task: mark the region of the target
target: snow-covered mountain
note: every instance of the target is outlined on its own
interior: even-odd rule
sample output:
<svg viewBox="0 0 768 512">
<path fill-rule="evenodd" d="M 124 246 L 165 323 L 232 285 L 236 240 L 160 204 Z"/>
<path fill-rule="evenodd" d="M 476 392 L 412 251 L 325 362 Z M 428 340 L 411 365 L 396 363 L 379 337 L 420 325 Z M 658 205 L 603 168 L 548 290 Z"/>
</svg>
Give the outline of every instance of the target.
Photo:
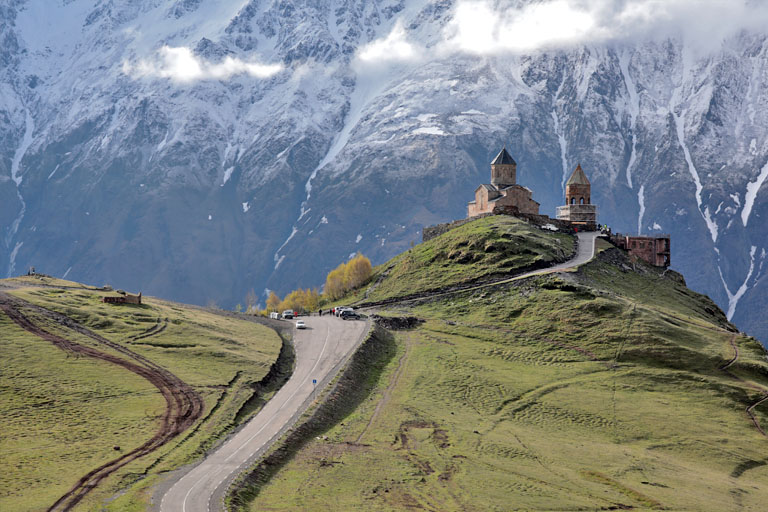
<svg viewBox="0 0 768 512">
<path fill-rule="evenodd" d="M 539 47 L 509 42 L 504 24 L 473 33 L 461 24 L 484 9 L 503 13 L 539 3 L 522 1 L 471 4 L 462 0 L 0 0 L 0 270 L 13 275 L 32 265 L 46 273 L 199 303 L 213 300 L 226 307 L 242 301 L 249 289 L 287 291 L 298 285 L 320 284 L 325 272 L 358 250 L 381 262 L 419 239 L 422 226 L 462 217 L 476 185 L 488 180 L 490 158 L 505 144 L 518 162 L 518 182 L 531 188 L 546 214 L 562 201 L 564 179 L 579 162 L 591 178 L 601 221 L 622 232 L 672 233 L 673 267 L 685 273 L 690 286 L 713 297 L 740 327 L 768 342 L 768 257 L 768 35 L 735 29 L 705 49 L 683 35 L 622 38 Z M 486 52 L 472 45 L 488 36 L 501 45 Z"/>
</svg>

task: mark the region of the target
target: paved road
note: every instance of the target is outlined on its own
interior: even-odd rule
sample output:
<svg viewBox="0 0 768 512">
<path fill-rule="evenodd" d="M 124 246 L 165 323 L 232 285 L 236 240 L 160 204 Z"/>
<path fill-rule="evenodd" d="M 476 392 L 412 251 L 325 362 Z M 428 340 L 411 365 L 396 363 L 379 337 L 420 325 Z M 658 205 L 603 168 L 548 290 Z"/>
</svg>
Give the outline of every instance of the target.
<svg viewBox="0 0 768 512">
<path fill-rule="evenodd" d="M 233 478 L 258 456 L 277 438 L 284 427 L 292 425 L 310 403 L 315 390 L 330 381 L 368 332 L 369 323 L 364 321 L 346 321 L 330 316 L 304 318 L 308 329 L 295 331 L 296 367 L 292 377 L 252 420 L 236 434 L 178 480 L 162 497 L 160 504 L 160 512 L 205 512 L 221 510 L 222 497 Z M 317 385 L 313 384 L 313 379 L 317 380 Z"/>
<path fill-rule="evenodd" d="M 598 232 L 581 232 L 577 234 L 579 242 L 576 256 L 570 260 L 552 267 L 529 273 L 518 277 L 524 277 L 563 270 L 576 267 L 588 262 L 595 256 L 595 248 L 596 238 L 601 234 Z"/>
</svg>

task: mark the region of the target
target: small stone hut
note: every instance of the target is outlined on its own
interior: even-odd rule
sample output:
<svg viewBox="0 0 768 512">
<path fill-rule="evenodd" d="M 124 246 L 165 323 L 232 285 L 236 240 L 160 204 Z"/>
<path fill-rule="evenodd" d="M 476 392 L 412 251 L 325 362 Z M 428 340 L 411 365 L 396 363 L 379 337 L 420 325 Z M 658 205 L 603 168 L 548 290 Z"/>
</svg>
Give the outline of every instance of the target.
<svg viewBox="0 0 768 512">
<path fill-rule="evenodd" d="M 101 299 L 103 303 L 118 304 L 135 304 L 139 305 L 142 304 L 142 294 L 141 292 L 137 295 L 129 294 L 125 293 L 121 295 L 115 296 L 105 296 Z"/>
</svg>

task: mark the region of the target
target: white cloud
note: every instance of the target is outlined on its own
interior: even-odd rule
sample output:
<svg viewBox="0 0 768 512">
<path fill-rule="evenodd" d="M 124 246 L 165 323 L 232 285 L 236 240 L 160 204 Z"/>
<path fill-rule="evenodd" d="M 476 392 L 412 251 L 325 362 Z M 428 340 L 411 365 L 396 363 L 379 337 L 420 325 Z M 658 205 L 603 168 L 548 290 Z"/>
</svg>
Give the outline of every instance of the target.
<svg viewBox="0 0 768 512">
<path fill-rule="evenodd" d="M 229 56 L 219 63 L 212 63 L 198 57 L 188 48 L 163 46 L 154 58 L 141 59 L 134 63 L 126 61 L 123 64 L 123 72 L 135 78 L 146 77 L 168 78 L 177 82 L 189 82 L 208 79 L 227 79 L 235 75 L 246 74 L 256 78 L 268 78 L 278 73 L 284 69 L 283 64 L 264 64 L 253 62 L 246 62 L 240 59 Z"/>
<path fill-rule="evenodd" d="M 418 58 L 419 53 L 416 47 L 408 41 L 406 32 L 401 20 L 398 20 L 390 33 L 385 38 L 377 39 L 365 45 L 359 49 L 356 56 L 358 61 L 363 64 L 372 64 L 376 65 L 383 62 L 396 62 L 409 61 Z"/>
<path fill-rule="evenodd" d="M 459 0 L 444 34 L 444 49 L 482 55 L 500 53 L 522 53 L 540 49 L 598 43 L 647 40 L 681 36 L 702 51 L 719 47 L 724 39 L 744 30 L 760 32 L 768 21 L 768 1 L 764 0 L 546 0 L 518 7 L 502 8 L 487 0 Z"/>
<path fill-rule="evenodd" d="M 449 48 L 465 51 L 471 53 L 484 54 L 508 51 L 529 51 L 548 45 L 575 43 L 583 39 L 596 28 L 594 18 L 586 11 L 575 6 L 573 1 L 565 0 L 555 0 L 550 2 L 533 4 L 520 9 L 497 11 L 488 1 L 461 1 L 457 5 L 454 17 L 447 29 L 447 43 Z"/>
</svg>

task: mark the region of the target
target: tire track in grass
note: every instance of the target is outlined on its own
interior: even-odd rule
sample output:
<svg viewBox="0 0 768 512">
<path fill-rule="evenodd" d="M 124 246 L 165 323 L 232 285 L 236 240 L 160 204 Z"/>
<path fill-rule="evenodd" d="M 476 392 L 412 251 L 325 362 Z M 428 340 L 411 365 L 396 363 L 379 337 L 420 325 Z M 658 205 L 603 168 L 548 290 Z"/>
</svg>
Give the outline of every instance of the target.
<svg viewBox="0 0 768 512">
<path fill-rule="evenodd" d="M 358 436 L 354 444 L 360 444 L 363 437 L 368 431 L 379 415 L 384 406 L 389 402 L 392 392 L 398 383 L 406 360 L 407 360 L 410 353 L 412 342 L 410 338 L 410 334 L 406 334 L 405 347 L 404 354 L 400 357 L 397 368 L 392 376 L 389 384 L 385 390 L 374 411 L 369 421 L 363 430 Z"/>
<path fill-rule="evenodd" d="M 755 384 L 739 377 L 729 370 L 738 360 L 739 356 L 739 351 L 735 341 L 737 334 L 733 334 L 729 340 L 729 344 L 733 350 L 734 355 L 727 363 L 717 368 L 722 371 L 745 386 L 755 391 L 757 391 L 763 395 L 759 400 L 746 407 L 745 412 L 759 433 L 765 437 L 768 437 L 768 435 L 761 425 L 754 411 L 757 407 L 768 400 L 768 391 L 763 387 Z"/>
<path fill-rule="evenodd" d="M 170 372 L 142 356 L 89 330 L 65 316 L 38 306 L 16 297 L 0 292 L 0 309 L 15 323 L 23 329 L 51 343 L 55 346 L 70 353 L 86 356 L 120 366 L 146 379 L 160 391 L 166 402 L 166 408 L 159 430 L 154 436 L 137 448 L 92 470 L 78 480 L 72 488 L 48 508 L 48 512 L 69 511 L 103 480 L 123 466 L 159 448 L 195 423 L 202 413 L 204 405 L 202 398 L 194 389 Z M 124 355 L 127 359 L 70 340 L 45 330 L 33 322 L 24 310 L 32 311 L 51 321 L 84 335 Z"/>
<path fill-rule="evenodd" d="M 165 331 L 167 327 L 168 323 L 168 318 L 161 319 L 159 316 L 155 324 L 138 335 L 132 336 L 129 338 L 133 341 L 137 341 L 153 336 L 157 335 Z"/>
</svg>

